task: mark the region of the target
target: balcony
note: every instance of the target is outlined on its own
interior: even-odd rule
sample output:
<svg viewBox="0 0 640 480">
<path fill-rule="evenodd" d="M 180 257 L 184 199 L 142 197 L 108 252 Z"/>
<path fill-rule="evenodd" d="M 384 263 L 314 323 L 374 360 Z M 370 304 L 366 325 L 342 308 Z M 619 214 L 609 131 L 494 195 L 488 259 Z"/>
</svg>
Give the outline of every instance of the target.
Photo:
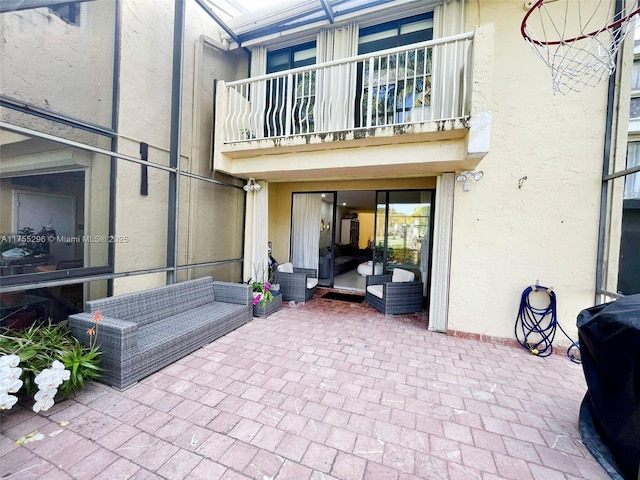
<svg viewBox="0 0 640 480">
<path fill-rule="evenodd" d="M 424 142 L 462 141 L 465 145 L 460 161 L 475 155 L 465 148 L 470 142 L 472 113 L 484 110 L 483 106 L 472 101 L 477 98 L 487 104 L 490 97 L 486 91 L 479 95 L 477 89 L 488 89 L 493 51 L 493 27 L 480 26 L 473 32 L 392 49 L 313 65 L 228 83 L 218 82 L 216 101 L 216 154 L 221 161 L 273 154 L 355 147 Z M 481 39 L 484 66 L 479 63 L 477 38 Z M 231 173 L 242 175 L 245 171 L 226 165 Z M 485 116 L 483 134 L 487 135 Z M 466 162 L 461 168 L 468 168 L 470 164 Z"/>
</svg>

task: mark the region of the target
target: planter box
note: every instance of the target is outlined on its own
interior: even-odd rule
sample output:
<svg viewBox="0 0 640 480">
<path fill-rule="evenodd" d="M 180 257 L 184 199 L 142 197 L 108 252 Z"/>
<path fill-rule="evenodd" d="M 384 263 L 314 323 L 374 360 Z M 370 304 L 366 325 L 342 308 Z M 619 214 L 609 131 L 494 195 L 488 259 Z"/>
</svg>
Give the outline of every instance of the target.
<svg viewBox="0 0 640 480">
<path fill-rule="evenodd" d="M 271 314 L 281 309 L 282 303 L 282 295 L 274 295 L 272 301 L 265 304 L 263 308 L 261 302 L 253 306 L 253 316 L 256 317 L 265 318 Z"/>
</svg>

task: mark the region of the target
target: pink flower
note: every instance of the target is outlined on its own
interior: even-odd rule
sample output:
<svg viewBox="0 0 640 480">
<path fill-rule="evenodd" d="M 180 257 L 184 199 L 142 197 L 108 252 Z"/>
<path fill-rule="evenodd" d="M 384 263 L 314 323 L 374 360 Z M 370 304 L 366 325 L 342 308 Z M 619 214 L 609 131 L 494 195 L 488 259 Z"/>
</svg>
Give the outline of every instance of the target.
<svg viewBox="0 0 640 480">
<path fill-rule="evenodd" d="M 270 282 L 266 282 L 264 285 L 264 290 L 269 290 L 271 286 Z"/>
<path fill-rule="evenodd" d="M 260 302 L 262 295 L 262 294 L 258 292 L 258 293 L 255 294 L 253 298 L 253 304 L 255 305 Z"/>
</svg>

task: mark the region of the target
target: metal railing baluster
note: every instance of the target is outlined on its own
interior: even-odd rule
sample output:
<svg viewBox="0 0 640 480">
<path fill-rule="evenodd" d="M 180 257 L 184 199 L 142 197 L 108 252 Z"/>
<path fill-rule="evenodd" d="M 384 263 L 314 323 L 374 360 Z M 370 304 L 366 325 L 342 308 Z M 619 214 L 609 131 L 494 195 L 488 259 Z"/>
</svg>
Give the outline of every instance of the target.
<svg viewBox="0 0 640 480">
<path fill-rule="evenodd" d="M 347 128 L 355 120 L 355 128 L 424 122 L 433 119 L 444 119 L 468 116 L 471 67 L 469 63 L 473 32 L 445 38 L 348 58 L 227 83 L 228 99 L 223 129 L 226 143 L 255 139 L 311 133 L 324 133 Z M 437 92 L 433 90 L 434 66 L 449 71 L 435 71 Z M 343 88 L 337 96 L 331 94 Z"/>
</svg>

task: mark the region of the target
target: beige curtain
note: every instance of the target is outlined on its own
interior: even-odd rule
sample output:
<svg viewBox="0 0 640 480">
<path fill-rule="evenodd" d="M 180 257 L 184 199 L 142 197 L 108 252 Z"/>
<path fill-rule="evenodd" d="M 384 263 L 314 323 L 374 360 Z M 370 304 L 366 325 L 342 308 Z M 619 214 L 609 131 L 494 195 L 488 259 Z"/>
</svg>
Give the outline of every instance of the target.
<svg viewBox="0 0 640 480">
<path fill-rule="evenodd" d="M 259 81 L 252 86 L 250 93 L 250 106 L 249 123 L 252 134 L 257 138 L 264 138 L 264 117 L 266 105 L 266 81 Z M 263 46 L 259 46 L 251 48 L 251 61 L 250 68 L 252 77 L 263 75 L 266 73 L 267 63 L 267 49 Z"/>
<path fill-rule="evenodd" d="M 320 227 L 322 199 L 320 194 L 309 194 L 297 193 L 293 195 L 292 218 L 292 262 L 295 267 L 313 269 L 318 270 L 319 251 Z"/>
<path fill-rule="evenodd" d="M 248 194 L 248 196 L 253 198 L 247 200 L 253 202 L 253 224 L 252 247 L 252 268 L 251 277 L 256 281 L 264 281 L 268 280 L 268 214 L 268 183 L 260 180 L 261 189 Z"/>
<path fill-rule="evenodd" d="M 318 69 L 316 73 L 316 98 L 314 108 L 315 131 L 319 132 L 352 129 L 354 124 L 355 92 L 355 83 L 356 75 L 355 64 L 331 66 L 326 69 Z M 354 23 L 341 27 L 319 31 L 317 38 L 317 63 L 321 63 L 357 55 L 358 41 L 358 25 Z"/>
<path fill-rule="evenodd" d="M 464 44 L 444 45 L 434 47 L 433 56 L 433 71 L 431 109 L 433 118 L 438 119 L 452 118 L 458 115 L 461 100 L 460 90 L 461 78 L 463 70 L 464 54 Z M 443 4 L 436 7 L 434 11 L 434 39 L 442 38 L 464 32 L 465 24 L 465 0 L 445 0 Z"/>
</svg>

